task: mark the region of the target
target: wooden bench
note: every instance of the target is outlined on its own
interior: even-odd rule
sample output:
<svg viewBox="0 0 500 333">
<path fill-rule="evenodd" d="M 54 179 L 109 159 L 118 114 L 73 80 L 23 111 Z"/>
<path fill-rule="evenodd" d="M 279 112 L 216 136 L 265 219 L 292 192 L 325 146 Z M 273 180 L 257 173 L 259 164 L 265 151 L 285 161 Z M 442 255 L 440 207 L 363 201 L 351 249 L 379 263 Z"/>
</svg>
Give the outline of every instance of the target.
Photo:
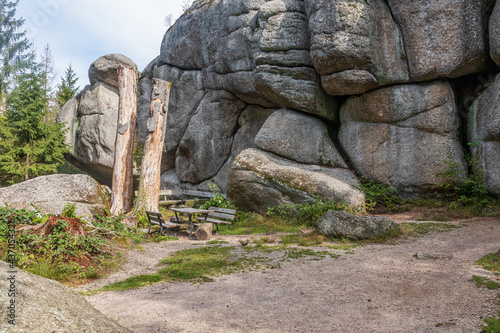
<svg viewBox="0 0 500 333">
<path fill-rule="evenodd" d="M 214 212 L 208 213 L 206 220 L 204 219 L 205 224 L 206 223 L 212 223 L 216 225 L 217 233 L 218 231 L 218 224 L 227 225 L 229 230 L 230 228 L 231 222 L 235 219 L 236 210 L 216 207 L 210 207 L 207 209 L 215 211 Z M 203 220 L 199 219 L 197 220 L 201 221 Z"/>
<path fill-rule="evenodd" d="M 159 235 L 162 235 L 163 228 L 168 228 L 176 226 L 180 226 L 180 223 L 177 223 L 165 220 L 162 213 L 158 212 L 156 212 L 146 211 L 147 219 L 148 217 L 149 225 L 148 234 L 150 234 L 151 227 L 154 225 L 158 225 L 160 226 Z"/>
<path fill-rule="evenodd" d="M 167 206 L 167 207 L 179 205 L 185 205 L 189 206 L 196 207 L 202 204 L 215 196 L 216 194 L 212 192 L 208 192 L 189 190 L 160 190 L 159 195 L 159 206 Z M 226 195 L 221 193 L 220 195 L 226 199 Z M 136 191 L 134 196 L 138 196 L 138 191 Z M 193 199 L 188 199 L 185 197 L 190 197 Z"/>
</svg>

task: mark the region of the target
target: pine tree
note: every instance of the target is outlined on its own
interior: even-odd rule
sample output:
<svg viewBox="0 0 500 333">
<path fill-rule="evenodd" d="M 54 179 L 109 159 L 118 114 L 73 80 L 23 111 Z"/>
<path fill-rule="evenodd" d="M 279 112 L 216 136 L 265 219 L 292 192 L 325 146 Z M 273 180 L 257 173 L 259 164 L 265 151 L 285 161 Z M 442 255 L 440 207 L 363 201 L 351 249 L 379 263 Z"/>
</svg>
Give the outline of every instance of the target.
<svg viewBox="0 0 500 333">
<path fill-rule="evenodd" d="M 76 75 L 72 68 L 71 63 L 67 69 L 66 68 L 65 76 L 61 78 L 61 82 L 58 86 L 58 90 L 56 94 L 56 101 L 60 108 L 62 108 L 66 102 L 70 100 L 74 96 L 78 93 L 79 87 L 75 87 L 77 80 Z"/>
<path fill-rule="evenodd" d="M 12 183 L 38 176 L 57 172 L 57 166 L 64 162 L 64 155 L 68 150 L 64 143 L 64 130 L 61 124 L 46 123 L 42 121 L 47 112 L 47 99 L 45 95 L 43 74 L 35 71 L 18 76 L 17 87 L 8 95 L 6 117 L 0 120 L 0 173 L 6 181 Z"/>
<path fill-rule="evenodd" d="M 0 111 L 4 109 L 5 98 L 7 96 L 11 81 L 19 68 L 26 64 L 26 52 L 29 48 L 30 44 L 27 39 L 25 31 L 19 32 L 24 23 L 24 19 L 15 19 L 17 5 L 19 1 L 0 0 L 0 87 Z"/>
</svg>

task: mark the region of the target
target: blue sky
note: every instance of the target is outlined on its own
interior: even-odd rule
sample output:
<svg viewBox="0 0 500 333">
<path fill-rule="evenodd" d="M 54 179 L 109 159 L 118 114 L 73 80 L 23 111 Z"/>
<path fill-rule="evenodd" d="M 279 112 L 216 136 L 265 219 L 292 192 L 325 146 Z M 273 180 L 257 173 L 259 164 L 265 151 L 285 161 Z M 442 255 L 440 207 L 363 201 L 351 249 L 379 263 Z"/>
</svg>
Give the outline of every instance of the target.
<svg viewBox="0 0 500 333">
<path fill-rule="evenodd" d="M 182 14 L 182 6 L 185 0 L 66 0 L 20 0 L 17 9 L 17 16 L 26 19 L 25 26 L 29 39 L 33 42 L 39 54 L 43 51 L 44 45 L 49 44 L 54 58 L 57 75 L 57 79 L 54 85 L 59 81 L 59 77 L 63 75 L 70 62 L 79 78 L 77 84 L 82 88 L 89 83 L 87 71 L 91 63 L 101 56 L 112 53 L 121 53 L 132 59 L 141 70 L 159 54 L 161 42 L 167 28 L 164 24 L 164 18 L 169 14 L 173 15 L 174 20 Z"/>
</svg>

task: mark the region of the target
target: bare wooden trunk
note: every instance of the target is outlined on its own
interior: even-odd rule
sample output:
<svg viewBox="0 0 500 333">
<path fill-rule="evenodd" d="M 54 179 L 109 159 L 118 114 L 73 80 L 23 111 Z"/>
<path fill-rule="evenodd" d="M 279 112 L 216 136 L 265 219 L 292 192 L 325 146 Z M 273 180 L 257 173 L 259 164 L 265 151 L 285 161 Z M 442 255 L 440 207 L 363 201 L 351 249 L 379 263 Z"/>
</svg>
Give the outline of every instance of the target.
<svg viewBox="0 0 500 333">
<path fill-rule="evenodd" d="M 111 215 L 117 215 L 128 211 L 132 208 L 133 192 L 133 160 L 134 140 L 136 132 L 137 96 L 136 90 L 137 78 L 136 71 L 133 67 L 118 66 L 119 101 L 118 124 L 116 139 L 112 183 L 112 192 Z"/>
<path fill-rule="evenodd" d="M 140 181 L 138 196 L 136 202 L 135 213 L 143 209 L 150 211 L 159 211 L 158 203 L 159 199 L 161 168 L 160 169 L 163 150 L 168 110 L 169 98 L 171 83 L 163 80 L 154 79 L 154 86 L 152 92 L 150 108 L 151 112 L 147 121 L 147 125 L 148 135 L 144 147 L 144 151 L 141 164 Z"/>
<path fill-rule="evenodd" d="M 200 223 L 198 228 L 195 234 L 198 240 L 210 240 L 212 237 L 213 224 L 211 223 Z"/>
</svg>

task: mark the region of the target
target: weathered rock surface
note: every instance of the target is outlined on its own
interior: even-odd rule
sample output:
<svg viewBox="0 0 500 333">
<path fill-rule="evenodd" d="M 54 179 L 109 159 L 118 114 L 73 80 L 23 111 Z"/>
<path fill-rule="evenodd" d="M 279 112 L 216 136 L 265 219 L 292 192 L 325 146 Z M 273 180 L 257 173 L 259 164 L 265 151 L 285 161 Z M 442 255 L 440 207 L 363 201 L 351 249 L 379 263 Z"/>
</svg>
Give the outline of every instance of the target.
<svg viewBox="0 0 500 333">
<path fill-rule="evenodd" d="M 500 75 L 497 75 L 492 83 L 481 95 L 474 103 L 469 113 L 469 127 L 468 140 L 472 143 L 471 148 L 472 155 L 475 160 L 479 162 L 476 168 L 475 172 L 484 176 L 487 190 L 500 196 Z"/>
<path fill-rule="evenodd" d="M 112 169 L 114 164 L 114 150 L 116 138 L 119 98 L 116 88 L 110 86 L 103 83 L 99 83 L 92 86 L 87 86 L 83 91 L 78 111 L 78 127 L 76 134 L 74 153 L 73 157 L 76 159 L 78 167 L 87 172 L 97 179 L 101 183 L 111 186 Z"/>
<path fill-rule="evenodd" d="M 5 206 L 18 209 L 24 208 L 30 210 L 38 209 L 45 214 L 57 214 L 62 212 L 65 204 L 76 203 L 76 214 L 83 217 L 92 218 L 94 213 L 102 214 L 109 204 L 107 201 L 106 190 L 96 181 L 92 177 L 85 175 L 75 175 L 55 174 L 57 175 L 42 176 L 24 182 L 0 189 L 0 206 Z"/>
<path fill-rule="evenodd" d="M 8 280 L 7 272 L 11 270 L 8 263 L 0 260 L 0 269 L 5 272 L 4 277 L 0 281 L 0 288 L 6 291 L 10 289 L 11 282 L 15 282 L 16 296 L 10 299 L 7 292 L 1 293 L 0 300 L 1 304 L 0 315 L 2 319 L 0 326 L 0 331 L 5 332 L 77 332 L 100 333 L 104 332 L 115 333 L 125 333 L 131 331 L 105 316 L 93 307 L 81 296 L 70 290 L 58 282 L 28 273 L 16 268 L 15 280 Z M 7 317 L 10 311 L 6 308 L 10 305 L 11 299 L 15 300 L 15 325 L 9 324 Z"/>
<path fill-rule="evenodd" d="M 400 228 L 398 224 L 383 216 L 376 216 L 358 217 L 345 211 L 328 211 L 325 215 L 318 220 L 316 226 L 318 232 L 328 237 L 346 238 L 355 240 L 362 239 L 372 239 L 386 235 L 400 232 Z"/>
<path fill-rule="evenodd" d="M 259 132 L 255 139 L 255 144 L 259 149 L 264 150 L 300 163 L 313 164 L 343 168 L 347 169 L 347 165 L 338 152 L 330 138 L 326 124 L 322 121 L 318 119 L 299 112 L 282 109 L 274 112 L 267 120 Z"/>
<path fill-rule="evenodd" d="M 492 12 L 489 23 L 489 32 L 490 52 L 491 58 L 495 61 L 498 66 L 500 66 L 500 2 L 496 1 L 495 5 Z"/>
<path fill-rule="evenodd" d="M 76 133 L 79 125 L 77 115 L 79 102 L 76 98 L 72 98 L 63 106 L 58 114 L 57 121 L 59 123 L 65 123 L 65 129 L 67 129 L 65 136 L 64 143 L 68 145 L 70 149 L 69 154 L 74 155 L 75 153 Z"/>
<path fill-rule="evenodd" d="M 463 166 L 463 176 L 466 175 L 465 162 L 457 134 L 459 120 L 452 88 L 448 83 L 442 82 L 435 83 L 416 85 L 400 85 L 381 89 L 348 99 L 341 109 L 341 125 L 339 139 L 353 166 L 364 176 L 379 182 L 392 185 L 404 194 L 433 190 L 442 179 L 438 174 L 446 170 L 448 161 Z"/>
<path fill-rule="evenodd" d="M 223 91 L 209 91 L 204 97 L 195 114 L 191 119 L 182 140 L 179 145 L 176 160 L 176 168 L 179 179 L 184 182 L 195 183 L 199 183 L 217 174 L 219 170 L 230 155 L 233 137 L 240 114 L 245 106 L 243 102 L 234 97 L 231 93 Z"/>
<path fill-rule="evenodd" d="M 118 87 L 118 75 L 117 70 L 120 65 L 135 68 L 137 71 L 137 66 L 132 60 L 125 56 L 120 54 L 110 54 L 102 57 L 93 62 L 90 67 L 88 72 L 89 76 L 90 84 L 93 85 L 99 82 L 103 82 L 115 87 Z"/>
<path fill-rule="evenodd" d="M 488 21 L 488 14 L 493 3 L 491 0 L 468 1 L 460 0 L 433 0 L 425 1 L 387 0 L 396 21 L 402 31 L 411 78 L 417 81 L 427 81 L 445 77 L 452 78 L 476 72 L 484 67 L 488 58 L 486 42 L 486 32 Z"/>
<path fill-rule="evenodd" d="M 231 153 L 231 157 L 235 157 L 242 151 L 249 148 L 256 148 L 255 143 L 255 138 L 268 118 L 276 110 L 272 109 L 267 109 L 257 106 L 248 106 L 241 114 L 238 122 L 239 130 L 235 135 Z"/>
<path fill-rule="evenodd" d="M 340 141 L 353 166 L 363 175 L 394 186 L 403 194 L 413 194 L 435 189 L 446 162 L 463 164 L 462 148 L 457 137 L 459 126 L 458 110 L 468 109 L 470 96 L 463 96 L 462 83 L 468 79 L 450 80 L 457 91 L 457 99 L 446 81 L 430 83 L 434 80 L 446 80 L 474 73 L 497 74 L 490 57 L 500 64 L 499 4 L 491 0 L 366 1 L 362 0 L 197 0 L 165 34 L 159 56 L 144 69 L 139 85 L 138 106 L 138 143 L 144 142 L 146 131 L 145 114 L 149 112 L 150 95 L 154 77 L 172 82 L 164 153 L 161 170 L 168 173 L 162 185 L 193 189 L 205 189 L 213 182 L 223 189 L 235 187 L 234 181 L 228 183 L 228 175 L 269 193 L 272 202 L 296 202 L 309 200 L 316 190 L 312 184 L 310 194 L 288 193 L 289 188 L 270 183 L 269 179 L 252 170 L 231 167 L 237 156 L 248 148 L 259 148 L 260 154 L 278 155 L 297 165 L 297 177 L 319 166 L 344 172 L 346 164 L 333 146 Z M 111 172 L 117 117 L 108 111 L 117 109 L 116 70 L 119 64 L 133 64 L 128 58 L 109 54 L 93 63 L 89 72 L 91 84 L 79 99 L 75 117 L 75 101 L 69 104 L 61 116 L 70 129 L 67 139 L 73 147 L 68 159 L 103 183 L 111 185 Z M 266 173 L 282 172 L 282 164 L 272 162 Z M 341 129 L 338 133 L 340 102 L 344 99 Z M 288 110 L 271 116 L 278 109 Z"/>
<path fill-rule="evenodd" d="M 311 36 L 311 56 L 315 69 L 322 77 L 322 84 L 326 91 L 333 95 L 346 95 L 363 93 L 380 85 L 384 85 L 407 81 L 409 77 L 406 57 L 401 34 L 391 15 L 390 9 L 384 1 L 344 0 L 335 1 L 323 0 L 305 0 L 309 21 L 309 28 Z"/>
<path fill-rule="evenodd" d="M 281 204 L 286 202 L 291 203 L 315 202 L 314 196 L 318 196 L 327 200 L 342 201 L 354 206 L 362 204 L 365 196 L 357 188 L 359 182 L 349 169 L 325 167 L 316 165 L 304 164 L 280 157 L 268 152 L 261 151 L 257 149 L 247 149 L 238 155 L 233 161 L 228 181 L 228 194 L 240 209 L 266 212 L 268 206 Z"/>
</svg>

